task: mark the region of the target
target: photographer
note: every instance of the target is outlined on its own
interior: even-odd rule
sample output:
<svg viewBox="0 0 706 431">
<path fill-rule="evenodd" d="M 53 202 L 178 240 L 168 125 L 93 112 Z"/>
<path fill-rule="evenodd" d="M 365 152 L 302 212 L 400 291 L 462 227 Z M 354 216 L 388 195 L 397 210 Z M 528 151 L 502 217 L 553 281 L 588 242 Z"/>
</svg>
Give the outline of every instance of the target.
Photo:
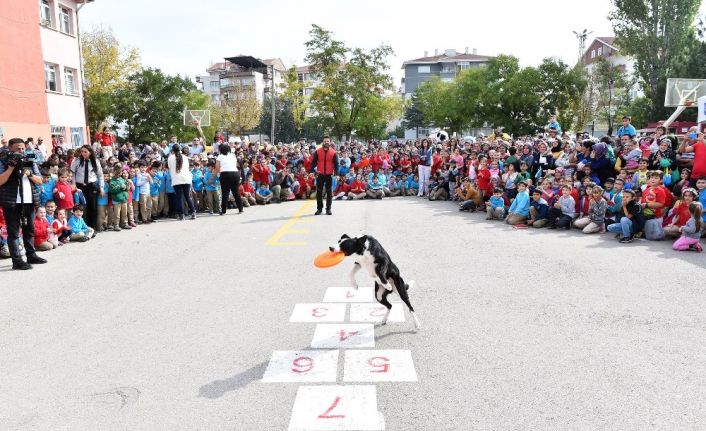
<svg viewBox="0 0 706 431">
<path fill-rule="evenodd" d="M 0 201 L 7 224 L 8 244 L 13 264 L 12 268 L 18 270 L 27 270 L 32 268 L 32 264 L 44 264 L 46 260 L 37 256 L 34 246 L 34 230 L 35 208 L 39 201 L 39 194 L 37 186 L 43 184 L 39 169 L 34 160 L 34 155 L 25 156 L 25 142 L 19 138 L 14 138 L 9 141 L 7 151 L 0 152 Z M 20 252 L 20 228 L 22 232 L 22 237 L 27 258 L 27 262 L 23 261 Z"/>
</svg>

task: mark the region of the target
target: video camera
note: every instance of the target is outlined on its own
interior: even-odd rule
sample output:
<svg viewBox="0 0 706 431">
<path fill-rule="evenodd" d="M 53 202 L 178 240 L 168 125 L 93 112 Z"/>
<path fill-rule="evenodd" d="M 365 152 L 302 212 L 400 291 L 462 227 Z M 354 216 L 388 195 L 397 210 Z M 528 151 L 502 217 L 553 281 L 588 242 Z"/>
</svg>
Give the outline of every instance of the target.
<svg viewBox="0 0 706 431">
<path fill-rule="evenodd" d="M 0 151 L 0 159 L 6 166 L 19 167 L 18 171 L 19 170 L 26 169 L 32 169 L 36 161 L 36 155 L 32 153 L 22 154 L 12 152 L 5 150 Z"/>
</svg>

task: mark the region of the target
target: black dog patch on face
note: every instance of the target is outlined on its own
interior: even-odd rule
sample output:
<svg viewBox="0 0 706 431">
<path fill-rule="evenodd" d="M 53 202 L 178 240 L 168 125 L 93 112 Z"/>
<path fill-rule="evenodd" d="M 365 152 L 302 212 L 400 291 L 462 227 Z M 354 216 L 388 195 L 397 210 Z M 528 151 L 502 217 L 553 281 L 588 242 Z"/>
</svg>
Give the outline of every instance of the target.
<svg viewBox="0 0 706 431">
<path fill-rule="evenodd" d="M 341 251 L 347 256 L 354 254 L 360 254 L 362 255 L 365 249 L 365 244 L 367 240 L 367 236 L 365 236 L 354 238 L 349 237 L 346 233 L 340 238 L 336 247 L 328 247 L 332 251 Z"/>
</svg>

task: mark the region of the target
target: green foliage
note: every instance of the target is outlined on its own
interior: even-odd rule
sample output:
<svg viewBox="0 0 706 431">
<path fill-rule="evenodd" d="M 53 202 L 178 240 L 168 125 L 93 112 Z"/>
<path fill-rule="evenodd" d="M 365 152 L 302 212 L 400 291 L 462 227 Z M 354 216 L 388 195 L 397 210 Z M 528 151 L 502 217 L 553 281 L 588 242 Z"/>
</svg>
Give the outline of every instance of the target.
<svg viewBox="0 0 706 431">
<path fill-rule="evenodd" d="M 398 96 L 391 96 L 380 98 L 371 96 L 370 100 L 365 104 L 354 125 L 356 136 L 362 137 L 368 139 L 379 139 L 384 135 L 388 128 L 388 126 L 391 122 L 400 118 L 403 112 L 404 103 L 402 98 Z"/>
<path fill-rule="evenodd" d="M 640 80 L 646 98 L 651 102 L 650 119 L 656 120 L 664 114 L 664 90 L 661 84 L 669 77 L 676 77 L 676 60 L 683 57 L 694 32 L 693 22 L 701 2 L 700 0 L 612 0 L 616 8 L 609 16 L 621 49 L 621 54 L 634 57 L 636 75 Z"/>
<path fill-rule="evenodd" d="M 388 68 L 387 59 L 393 52 L 389 46 L 381 45 L 368 51 L 358 48 L 349 48 L 343 42 L 333 39 L 333 33 L 317 25 L 312 25 L 310 40 L 306 42 L 307 53 L 306 60 L 310 65 L 312 71 L 321 81 L 321 85 L 315 89 L 311 99 L 311 105 L 318 124 L 329 126 L 332 134 L 336 136 L 349 136 L 356 127 L 360 127 L 361 115 L 375 111 L 375 105 L 386 91 L 392 90 L 392 79 L 386 72 Z"/>
<path fill-rule="evenodd" d="M 296 127 L 292 110 L 291 102 L 284 100 L 279 100 L 275 106 L 275 136 L 270 141 L 274 143 L 281 142 L 289 143 L 297 141 L 300 136 L 301 130 Z M 271 133 L 272 118 L 271 111 L 271 99 L 268 97 L 263 104 L 263 107 L 259 125 L 256 129 L 261 133 L 269 136 Z M 304 124 L 302 121 L 302 129 Z"/>
<path fill-rule="evenodd" d="M 165 75 L 161 70 L 149 68 L 140 71 L 130 76 L 127 81 L 127 85 L 117 90 L 114 94 L 113 108 L 115 121 L 125 122 L 128 130 L 128 140 L 137 143 L 142 143 L 161 140 L 175 134 L 179 139 L 184 140 L 195 135 L 193 126 L 183 126 L 183 110 L 188 109 L 208 109 L 208 97 L 199 92 L 193 82 L 185 77 Z"/>
<path fill-rule="evenodd" d="M 89 127 L 93 130 L 99 130 L 101 125 L 112 115 L 112 97 L 114 92 L 126 86 L 128 76 L 140 69 L 140 62 L 139 53 L 136 48 L 128 47 L 122 47 L 111 28 L 96 27 L 81 34 L 81 45 L 83 61 L 84 83 L 84 92 L 87 107 Z"/>
<path fill-rule="evenodd" d="M 572 104 L 574 99 L 579 98 L 585 87 L 586 83 L 580 69 L 571 69 L 563 62 L 553 59 L 545 59 L 538 68 L 531 67 L 521 68 L 516 57 L 501 55 L 491 60 L 487 67 L 462 71 L 454 81 L 445 82 L 437 77 L 423 84 L 417 91 L 417 104 L 425 119 L 433 126 L 447 129 L 447 131 L 461 133 L 465 127 L 480 127 L 487 123 L 493 127 L 504 127 L 509 133 L 522 134 L 531 134 L 543 129 L 549 115 L 556 113 L 565 114 L 565 118 L 573 117 Z"/>
<path fill-rule="evenodd" d="M 282 102 L 291 113 L 291 119 L 296 134 L 301 135 L 306 119 L 306 114 L 309 103 L 306 96 L 304 94 L 304 90 L 306 86 L 306 82 L 299 82 L 295 66 L 293 66 L 285 73 L 285 82 L 282 94 L 280 98 Z M 275 135 L 279 138 L 279 134 Z"/>
<path fill-rule="evenodd" d="M 422 111 L 420 110 L 417 93 L 413 93 L 411 100 L 405 105 L 403 118 L 402 121 L 403 130 L 406 129 L 414 129 L 424 127 L 426 128 L 427 122 Z"/>
</svg>

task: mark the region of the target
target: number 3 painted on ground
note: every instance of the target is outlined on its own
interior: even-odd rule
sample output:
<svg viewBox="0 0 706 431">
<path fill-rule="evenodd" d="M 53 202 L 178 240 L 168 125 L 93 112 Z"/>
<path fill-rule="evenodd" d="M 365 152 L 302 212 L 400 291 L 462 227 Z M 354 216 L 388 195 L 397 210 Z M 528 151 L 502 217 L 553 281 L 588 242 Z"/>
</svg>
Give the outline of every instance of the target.
<svg viewBox="0 0 706 431">
<path fill-rule="evenodd" d="M 322 307 L 312 308 L 311 315 L 314 317 L 324 317 L 328 315 L 328 308 Z"/>
<path fill-rule="evenodd" d="M 328 409 L 317 417 L 320 419 L 342 419 L 346 416 L 341 414 L 333 415 L 331 413 L 338 405 L 341 400 L 341 396 L 337 396 L 333 402 L 328 408 Z"/>
<path fill-rule="evenodd" d="M 306 356 L 302 356 L 293 360 L 293 366 L 292 371 L 296 373 L 305 373 L 310 371 L 313 369 L 314 363 L 312 358 Z"/>
</svg>

